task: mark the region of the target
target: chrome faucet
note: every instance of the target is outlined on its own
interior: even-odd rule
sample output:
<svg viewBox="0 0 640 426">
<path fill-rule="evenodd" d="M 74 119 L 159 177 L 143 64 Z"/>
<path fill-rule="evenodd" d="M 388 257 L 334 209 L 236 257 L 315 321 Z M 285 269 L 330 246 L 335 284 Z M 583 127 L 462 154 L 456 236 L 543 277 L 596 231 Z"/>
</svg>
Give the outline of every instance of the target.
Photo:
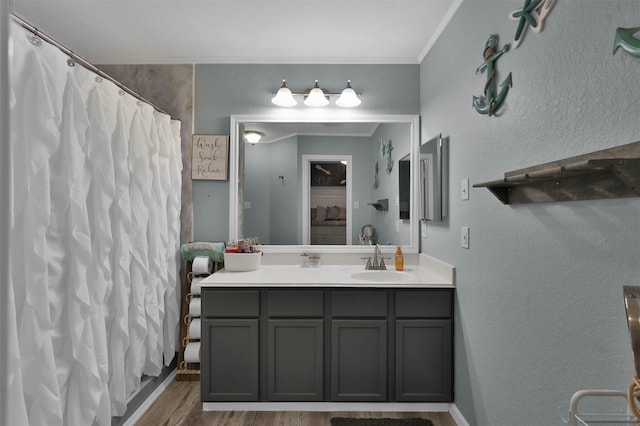
<svg viewBox="0 0 640 426">
<path fill-rule="evenodd" d="M 367 257 L 367 263 L 365 267 L 366 270 L 386 270 L 386 266 L 384 262 L 379 244 L 375 244 L 374 251 L 373 262 L 371 257 Z"/>
</svg>

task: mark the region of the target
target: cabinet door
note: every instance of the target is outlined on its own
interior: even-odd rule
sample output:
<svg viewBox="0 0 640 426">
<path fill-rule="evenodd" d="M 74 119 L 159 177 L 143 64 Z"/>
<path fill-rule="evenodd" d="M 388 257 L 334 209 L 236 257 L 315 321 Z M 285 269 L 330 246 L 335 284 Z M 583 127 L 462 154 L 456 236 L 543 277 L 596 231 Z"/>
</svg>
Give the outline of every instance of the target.
<svg viewBox="0 0 640 426">
<path fill-rule="evenodd" d="M 333 401 L 386 401 L 387 394 L 387 320 L 348 320 L 332 320 L 331 351 L 331 397 Z"/>
<path fill-rule="evenodd" d="M 448 402 L 453 400 L 452 389 L 452 320 L 396 320 L 396 401 Z"/>
<path fill-rule="evenodd" d="M 323 397 L 323 319 L 303 320 L 285 319 L 287 320 L 268 320 L 268 346 L 267 350 L 268 364 L 268 401 L 321 401 Z"/>
<path fill-rule="evenodd" d="M 203 401 L 207 402 L 218 401 L 258 401 L 258 392 L 259 328 L 257 319 L 204 319 L 202 323 L 201 396 Z"/>
</svg>

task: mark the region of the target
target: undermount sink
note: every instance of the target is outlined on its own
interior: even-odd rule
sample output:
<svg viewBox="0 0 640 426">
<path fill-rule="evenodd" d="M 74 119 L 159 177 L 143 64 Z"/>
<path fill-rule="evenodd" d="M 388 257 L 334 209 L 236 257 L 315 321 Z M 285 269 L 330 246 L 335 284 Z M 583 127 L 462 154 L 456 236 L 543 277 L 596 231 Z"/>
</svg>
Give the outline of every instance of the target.
<svg viewBox="0 0 640 426">
<path fill-rule="evenodd" d="M 353 279 L 366 281 L 387 282 L 399 282 L 409 280 L 411 277 L 411 275 L 405 272 L 396 271 L 392 270 L 366 270 L 354 273 L 349 276 Z"/>
</svg>

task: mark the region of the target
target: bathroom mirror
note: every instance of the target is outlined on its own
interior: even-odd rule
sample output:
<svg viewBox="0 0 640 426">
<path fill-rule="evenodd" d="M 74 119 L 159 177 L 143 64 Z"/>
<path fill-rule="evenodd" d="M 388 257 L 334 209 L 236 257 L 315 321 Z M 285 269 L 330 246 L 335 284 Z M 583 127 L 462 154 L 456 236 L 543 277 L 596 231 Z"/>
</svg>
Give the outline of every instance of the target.
<svg viewBox="0 0 640 426">
<path fill-rule="evenodd" d="M 439 135 L 420 145 L 420 163 L 419 167 L 420 193 L 420 218 L 424 221 L 441 221 L 448 216 L 448 189 L 449 181 L 448 176 L 449 172 L 448 157 L 448 150 L 449 138 Z"/>
<path fill-rule="evenodd" d="M 408 190 L 411 219 L 399 219 L 399 158 L 419 158 L 419 119 L 417 115 L 312 116 L 296 113 L 286 115 L 232 115 L 230 121 L 229 179 L 230 183 L 229 239 L 258 236 L 264 244 L 263 250 L 273 252 L 326 251 L 369 252 L 371 248 L 360 244 L 359 233 L 363 226 L 372 224 L 377 228 L 378 243 L 382 245 L 400 245 L 408 252 L 418 252 L 418 169 L 417 162 L 410 162 L 409 176 L 412 183 Z M 339 205 L 343 207 L 348 233 L 344 241 L 329 244 L 315 243 L 310 234 L 318 207 L 334 208 Z M 390 140 L 393 146 L 391 170 L 387 173 L 388 165 L 379 152 L 379 145 Z M 245 130 L 258 130 L 265 134 L 267 142 L 247 143 L 243 137 Z M 339 162 L 348 165 L 347 179 L 334 179 L 333 173 Z M 348 189 L 343 203 L 333 200 L 341 186 Z M 388 199 L 388 210 L 381 211 L 372 206 L 381 199 Z M 321 182 L 321 195 L 314 195 L 310 190 L 314 184 L 304 182 Z M 357 136 L 344 130 L 353 126 L 359 128 Z M 278 136 L 269 139 L 268 132 L 277 127 Z M 374 188 L 376 162 L 378 186 Z M 269 237 L 260 236 L 264 229 L 268 229 Z M 307 130 L 298 130 L 302 124 Z"/>
</svg>

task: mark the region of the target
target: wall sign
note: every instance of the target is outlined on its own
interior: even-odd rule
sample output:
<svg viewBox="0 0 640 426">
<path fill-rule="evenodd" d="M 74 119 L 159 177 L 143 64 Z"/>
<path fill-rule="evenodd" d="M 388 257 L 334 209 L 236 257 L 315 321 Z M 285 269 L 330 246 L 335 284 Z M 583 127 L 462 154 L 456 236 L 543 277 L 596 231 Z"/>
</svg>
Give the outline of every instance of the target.
<svg viewBox="0 0 640 426">
<path fill-rule="evenodd" d="M 228 165 L 229 135 L 192 135 L 192 180 L 228 180 Z"/>
</svg>

